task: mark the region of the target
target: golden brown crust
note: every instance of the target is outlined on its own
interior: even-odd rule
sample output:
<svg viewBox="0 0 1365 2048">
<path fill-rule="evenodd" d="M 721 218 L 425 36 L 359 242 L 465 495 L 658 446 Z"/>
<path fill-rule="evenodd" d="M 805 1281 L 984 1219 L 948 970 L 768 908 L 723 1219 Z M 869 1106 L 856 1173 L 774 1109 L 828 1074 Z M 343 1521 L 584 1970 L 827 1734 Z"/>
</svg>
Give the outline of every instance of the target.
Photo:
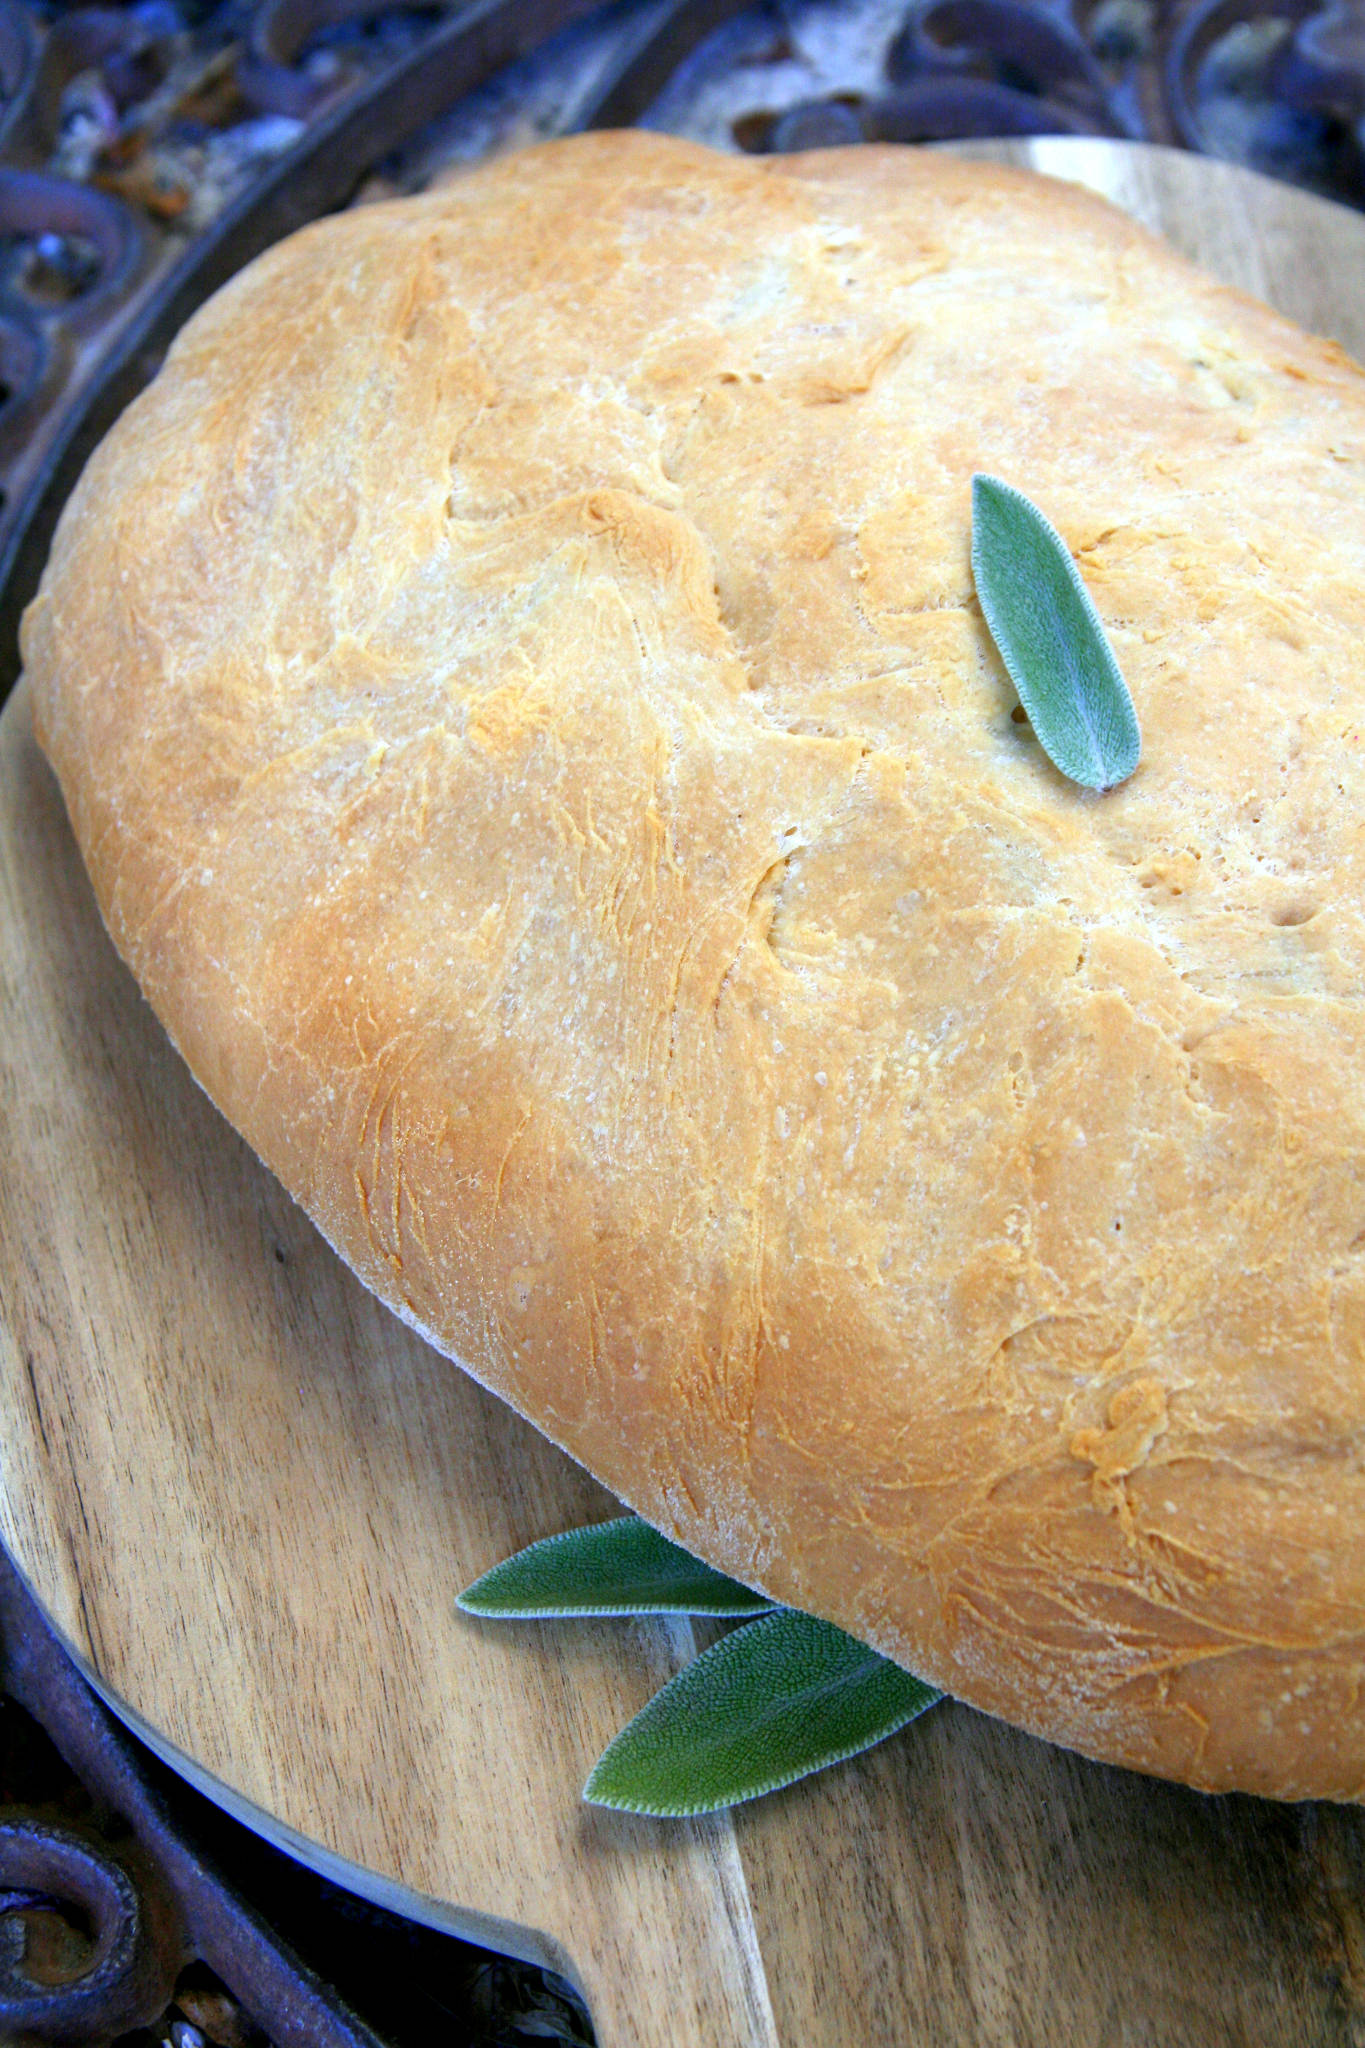
<svg viewBox="0 0 1365 2048">
<path fill-rule="evenodd" d="M 1359 1799 L 1365 1789 L 1365 937 L 1364 378 L 1334 350 L 1203 278 L 1095 199 L 1025 176 L 890 149 L 753 163 L 639 135 L 586 137 L 476 171 L 435 196 L 329 220 L 266 256 L 200 314 L 86 473 L 25 630 L 38 719 L 113 934 L 199 1078 L 367 1282 L 654 1521 L 715 1563 L 849 1627 L 965 1699 L 1081 1750 L 1211 1787 Z M 1061 526 L 1110 630 L 1142 716 L 1146 756 L 1131 784 L 1099 800 L 1057 777 L 1021 726 L 971 593 L 968 479 L 979 468 L 1019 483 Z"/>
</svg>

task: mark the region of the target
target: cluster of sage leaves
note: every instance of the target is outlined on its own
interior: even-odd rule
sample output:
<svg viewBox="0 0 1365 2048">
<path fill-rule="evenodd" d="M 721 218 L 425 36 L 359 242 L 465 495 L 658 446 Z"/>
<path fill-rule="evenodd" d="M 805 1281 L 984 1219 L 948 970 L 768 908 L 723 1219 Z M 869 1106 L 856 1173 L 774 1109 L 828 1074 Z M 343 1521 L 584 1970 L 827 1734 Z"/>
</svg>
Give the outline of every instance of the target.
<svg viewBox="0 0 1365 2048">
<path fill-rule="evenodd" d="M 772 1602 L 697 1560 L 637 1517 L 627 1516 L 539 1541 L 496 1566 L 460 1595 L 457 1604 L 469 1614 L 502 1619 L 664 1615 L 713 1617 L 742 1623 L 691 1662 L 639 1712 L 599 1758 L 583 1791 L 588 1802 L 656 1816 L 696 1815 L 759 1796 L 863 1750 L 899 1729 L 939 1699 L 939 1692 L 827 1622 Z"/>
<path fill-rule="evenodd" d="M 658 1816 L 693 1816 L 757 1797 L 866 1750 L 919 1716 L 942 1696 L 939 1691 L 828 1622 L 774 1603 L 703 1564 L 635 1516 L 628 1516 L 540 1541 L 498 1565 L 458 1597 L 464 1612 L 491 1618 L 682 1615 L 741 1622 L 664 1686 L 606 1749 L 588 1778 L 583 1797 L 594 1804 Z M 1061 773 L 1088 789 L 1107 791 L 1133 774 L 1141 739 L 1133 703 L 1092 601 L 1062 538 L 1037 507 L 1014 487 L 988 475 L 973 477 L 972 565 L 982 614 L 1039 744 Z"/>
</svg>

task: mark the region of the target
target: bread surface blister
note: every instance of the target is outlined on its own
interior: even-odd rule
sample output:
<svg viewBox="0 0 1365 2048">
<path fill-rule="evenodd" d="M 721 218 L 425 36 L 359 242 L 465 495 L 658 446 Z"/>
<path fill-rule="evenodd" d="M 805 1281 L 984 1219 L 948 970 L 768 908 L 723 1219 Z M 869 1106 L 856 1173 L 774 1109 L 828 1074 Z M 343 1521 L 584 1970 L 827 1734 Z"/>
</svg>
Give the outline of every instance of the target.
<svg viewBox="0 0 1365 2048">
<path fill-rule="evenodd" d="M 85 472 L 24 631 L 37 718 L 111 933 L 195 1074 L 370 1288 L 660 1527 L 719 1568 L 843 1626 L 960 1698 L 1081 1751 L 1218 1790 L 1365 1797 L 1365 925 L 1365 377 L 1335 349 L 1208 280 L 1097 199 L 1044 180 L 889 148 L 753 162 L 634 134 L 580 138 L 477 169 L 427 197 L 349 212 L 271 250 L 199 313 Z M 1142 718 L 1144 759 L 1129 783 L 1100 797 L 1063 780 L 1022 723 L 972 590 L 969 481 L 978 470 L 1016 483 L 1060 528 L 1100 612 Z"/>
</svg>

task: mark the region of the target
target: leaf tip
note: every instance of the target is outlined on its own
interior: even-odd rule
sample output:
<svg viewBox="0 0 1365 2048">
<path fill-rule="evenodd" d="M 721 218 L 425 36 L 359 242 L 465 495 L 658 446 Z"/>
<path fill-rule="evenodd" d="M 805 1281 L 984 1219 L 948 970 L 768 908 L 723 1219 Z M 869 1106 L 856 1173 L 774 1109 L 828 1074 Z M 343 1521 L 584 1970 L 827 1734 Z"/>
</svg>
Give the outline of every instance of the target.
<svg viewBox="0 0 1365 2048">
<path fill-rule="evenodd" d="M 609 1754 L 608 1750 L 590 1773 L 582 1789 L 581 1797 L 584 1803 L 606 1810 L 655 1818 L 673 1818 L 684 1817 L 692 1810 L 684 1807 L 670 1807 L 632 1797 L 612 1788 L 603 1767 Z"/>
<path fill-rule="evenodd" d="M 479 1597 L 479 1587 L 477 1582 L 455 1595 L 454 1604 L 458 1612 L 485 1618 L 498 1618 L 500 1611 L 495 1604 Z"/>
</svg>

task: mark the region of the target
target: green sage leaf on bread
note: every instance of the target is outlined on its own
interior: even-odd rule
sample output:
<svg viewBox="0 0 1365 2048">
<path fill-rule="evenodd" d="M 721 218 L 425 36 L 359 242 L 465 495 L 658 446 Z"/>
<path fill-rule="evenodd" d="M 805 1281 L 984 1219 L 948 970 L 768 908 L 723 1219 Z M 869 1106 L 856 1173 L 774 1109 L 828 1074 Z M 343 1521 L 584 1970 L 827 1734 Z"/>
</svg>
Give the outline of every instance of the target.
<svg viewBox="0 0 1365 2048">
<path fill-rule="evenodd" d="M 1107 790 L 1129 778 L 1139 763 L 1141 740 L 1134 704 L 1091 598 L 1059 533 L 1024 493 L 990 475 L 973 477 L 972 563 L 977 595 L 989 629 L 1039 743 L 1055 766 L 1070 779 L 1092 789 Z"/>
<path fill-rule="evenodd" d="M 539 1618 L 585 1616 L 622 1616 L 675 1613 L 717 1617 L 749 1616 L 767 1611 L 773 1603 L 693 1558 L 637 1517 L 627 1516 L 540 1540 L 498 1564 L 457 1597 L 457 1605 L 467 1613 L 493 1618 Z"/>
<path fill-rule="evenodd" d="M 585 1785 L 584 1796 L 591 1803 L 664 1817 L 695 1815 L 752 1799 L 869 1749 L 937 1702 L 941 1694 L 831 1624 L 785 1608 L 734 1631 L 704 1653 L 659 1692 L 603 1753 Z"/>
</svg>

